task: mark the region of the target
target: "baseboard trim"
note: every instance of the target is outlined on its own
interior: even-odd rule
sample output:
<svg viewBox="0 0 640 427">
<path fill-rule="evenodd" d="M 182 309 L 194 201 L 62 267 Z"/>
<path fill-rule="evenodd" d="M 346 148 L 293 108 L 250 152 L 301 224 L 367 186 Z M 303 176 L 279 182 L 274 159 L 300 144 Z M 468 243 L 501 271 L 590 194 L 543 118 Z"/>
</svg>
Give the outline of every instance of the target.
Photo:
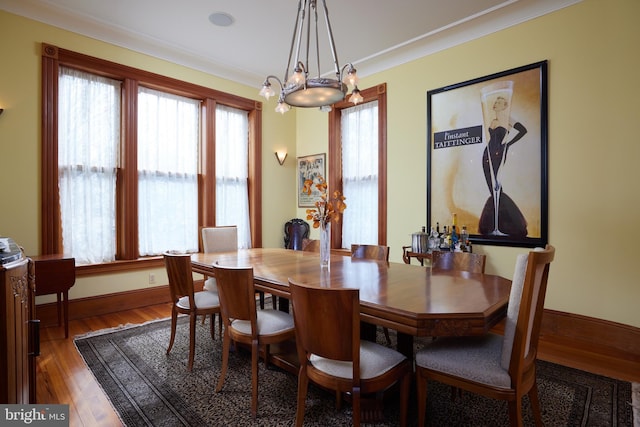
<svg viewBox="0 0 640 427">
<path fill-rule="evenodd" d="M 569 346 L 579 346 L 582 350 L 605 357 L 623 358 L 631 361 L 636 360 L 640 363 L 640 328 L 595 318 L 569 313 L 544 309 L 541 330 L 541 347 L 545 343 L 551 343 Z M 73 320 L 170 302 L 168 285 L 71 300 L 69 304 L 69 320 Z M 57 308 L 56 303 L 36 305 L 36 314 L 41 322 L 43 327 L 57 325 Z M 201 287 L 202 283 L 199 280 L 195 287 Z"/>
</svg>

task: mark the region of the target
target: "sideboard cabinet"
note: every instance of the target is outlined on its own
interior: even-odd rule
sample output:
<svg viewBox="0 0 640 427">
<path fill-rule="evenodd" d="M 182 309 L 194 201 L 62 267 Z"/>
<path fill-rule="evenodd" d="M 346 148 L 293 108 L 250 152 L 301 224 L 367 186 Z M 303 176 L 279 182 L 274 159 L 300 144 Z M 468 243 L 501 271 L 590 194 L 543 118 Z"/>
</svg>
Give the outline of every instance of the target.
<svg viewBox="0 0 640 427">
<path fill-rule="evenodd" d="M 0 355 L 7 356 L 0 359 L 0 403 L 15 404 L 35 403 L 35 357 L 39 352 L 39 325 L 33 320 L 35 316 L 35 292 L 33 263 L 30 259 L 18 253 L 17 259 L 0 264 L 0 315 L 2 319 L 0 326 Z M 0 262 L 9 259 L 0 257 Z"/>
</svg>

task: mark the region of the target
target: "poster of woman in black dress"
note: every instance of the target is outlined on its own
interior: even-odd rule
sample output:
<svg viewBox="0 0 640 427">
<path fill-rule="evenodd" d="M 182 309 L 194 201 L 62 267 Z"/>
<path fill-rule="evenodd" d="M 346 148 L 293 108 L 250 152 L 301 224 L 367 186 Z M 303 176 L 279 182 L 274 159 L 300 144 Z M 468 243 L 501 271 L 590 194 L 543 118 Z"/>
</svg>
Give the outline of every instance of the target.
<svg viewBox="0 0 640 427">
<path fill-rule="evenodd" d="M 480 234 L 496 236 L 510 236 L 522 238 L 527 236 L 527 222 L 524 216 L 512 198 L 506 193 L 503 180 L 500 172 L 507 161 L 509 148 L 526 134 L 527 130 L 523 124 L 517 121 L 514 123 L 510 114 L 513 85 L 513 81 L 499 81 L 481 89 L 482 97 L 483 114 L 485 122 L 486 146 L 483 153 L 482 164 L 485 179 L 489 192 L 489 196 L 481 213 L 478 228 Z"/>
<path fill-rule="evenodd" d="M 471 241 L 475 243 L 532 247 L 545 245 L 547 238 L 548 211 L 547 118 L 547 63 L 544 61 L 427 91 L 427 225 L 450 224 L 452 215 L 456 214 L 458 226 L 467 226 Z"/>
</svg>

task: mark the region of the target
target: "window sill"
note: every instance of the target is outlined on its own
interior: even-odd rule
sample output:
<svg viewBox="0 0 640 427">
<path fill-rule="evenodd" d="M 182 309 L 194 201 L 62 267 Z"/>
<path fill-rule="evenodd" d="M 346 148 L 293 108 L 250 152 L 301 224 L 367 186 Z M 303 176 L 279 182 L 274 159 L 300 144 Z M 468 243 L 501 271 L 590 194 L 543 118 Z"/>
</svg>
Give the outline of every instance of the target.
<svg viewBox="0 0 640 427">
<path fill-rule="evenodd" d="M 124 272 L 145 269 L 164 267 L 164 259 L 159 255 L 158 257 L 149 257 L 132 260 L 119 260 L 108 263 L 77 265 L 76 268 L 76 276 L 87 276 L 117 272 Z"/>
</svg>

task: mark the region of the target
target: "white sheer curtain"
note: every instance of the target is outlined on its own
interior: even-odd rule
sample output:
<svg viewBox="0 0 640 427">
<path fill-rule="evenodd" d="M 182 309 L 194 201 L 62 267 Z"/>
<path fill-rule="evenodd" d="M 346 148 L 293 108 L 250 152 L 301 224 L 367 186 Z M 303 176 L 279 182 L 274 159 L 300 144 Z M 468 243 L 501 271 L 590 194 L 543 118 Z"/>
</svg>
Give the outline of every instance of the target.
<svg viewBox="0 0 640 427">
<path fill-rule="evenodd" d="M 342 131 L 341 140 L 343 165 L 342 166 L 343 189 L 346 200 L 347 208 L 344 212 L 342 226 L 342 246 L 349 249 L 351 244 L 378 244 L 378 101 L 374 101 L 341 110 L 341 127 Z"/>
<path fill-rule="evenodd" d="M 238 248 L 250 248 L 252 244 L 251 239 L 249 216 L 248 183 L 248 112 L 223 105 L 216 105 L 216 167 L 216 225 L 220 226 L 229 225 L 236 225 L 238 229 Z"/>
<path fill-rule="evenodd" d="M 141 256 L 162 254 L 166 250 L 198 251 L 198 186 L 197 182 L 200 128 L 200 114 L 199 101 L 146 88 L 140 87 L 138 97 L 138 207 L 139 251 Z"/>
<path fill-rule="evenodd" d="M 116 233 L 115 194 L 120 135 L 120 82 L 81 71 L 60 67 L 59 72 L 58 157 L 60 202 L 63 248 L 65 253 L 72 255 L 78 263 L 96 263 L 114 261 L 116 251 Z"/>
</svg>

